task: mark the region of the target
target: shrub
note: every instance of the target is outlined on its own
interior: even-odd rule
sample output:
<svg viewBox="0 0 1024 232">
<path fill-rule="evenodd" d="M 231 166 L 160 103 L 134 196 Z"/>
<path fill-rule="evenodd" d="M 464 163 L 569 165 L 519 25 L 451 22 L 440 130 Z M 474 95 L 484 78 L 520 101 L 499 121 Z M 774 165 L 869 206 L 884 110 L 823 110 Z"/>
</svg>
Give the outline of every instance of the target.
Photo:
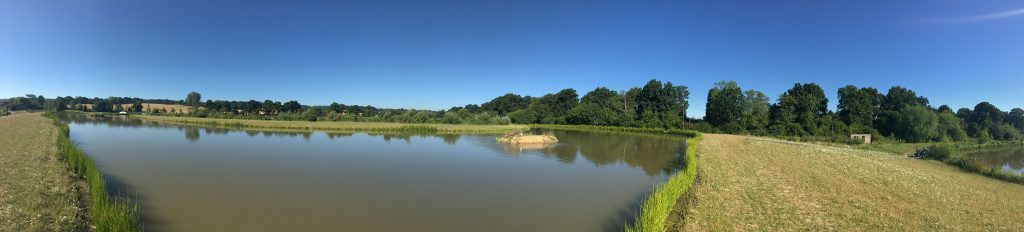
<svg viewBox="0 0 1024 232">
<path fill-rule="evenodd" d="M 947 160 L 953 155 L 954 151 L 952 144 L 944 143 L 940 144 L 935 144 L 928 147 L 928 157 L 933 159 L 940 160 Z"/>
</svg>

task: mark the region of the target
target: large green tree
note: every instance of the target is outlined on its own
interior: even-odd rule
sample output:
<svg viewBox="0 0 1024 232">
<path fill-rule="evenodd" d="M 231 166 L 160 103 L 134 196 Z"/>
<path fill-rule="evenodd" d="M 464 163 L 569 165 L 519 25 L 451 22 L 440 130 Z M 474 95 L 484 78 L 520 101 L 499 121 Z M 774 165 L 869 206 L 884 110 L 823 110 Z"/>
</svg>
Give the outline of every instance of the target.
<svg viewBox="0 0 1024 232">
<path fill-rule="evenodd" d="M 492 100 L 482 104 L 480 108 L 485 111 L 492 111 L 497 113 L 500 115 L 505 115 L 514 111 L 526 108 L 530 104 L 529 100 L 519 95 L 511 93 L 507 93 L 507 94 L 497 97 Z"/>
<path fill-rule="evenodd" d="M 923 106 L 913 105 L 908 105 L 899 110 L 894 119 L 893 135 L 898 139 L 908 142 L 925 142 L 936 137 L 938 122 L 938 118 L 933 111 Z"/>
<path fill-rule="evenodd" d="M 201 106 L 201 94 L 193 91 L 193 92 L 188 93 L 185 99 L 185 104 L 190 107 L 195 108 Z"/>
<path fill-rule="evenodd" d="M 838 90 L 838 109 L 837 113 L 844 123 L 852 127 L 859 126 L 868 127 L 872 126 L 881 102 L 882 96 L 875 88 L 868 87 L 862 88 L 858 88 L 852 85 L 848 85 Z"/>
<path fill-rule="evenodd" d="M 799 136 L 810 134 L 820 135 L 825 132 L 819 127 L 819 119 L 829 113 L 827 108 L 828 100 L 821 87 L 813 83 L 802 84 L 798 83 L 779 97 L 778 102 L 772 108 L 770 114 L 772 118 L 773 133 L 784 135 Z"/>
<path fill-rule="evenodd" d="M 901 125 L 899 120 L 901 109 L 912 106 L 928 107 L 928 99 L 918 95 L 913 91 L 901 86 L 893 86 L 888 90 L 887 94 L 883 97 L 875 123 L 875 128 L 884 135 L 892 135 L 902 128 L 907 126 Z"/>
<path fill-rule="evenodd" d="M 937 114 L 937 127 L 936 131 L 940 137 L 940 140 L 945 141 L 966 141 L 968 138 L 968 136 L 964 129 L 963 122 L 950 111 L 946 111 L 940 110 Z"/>
<path fill-rule="evenodd" d="M 743 110 L 741 123 L 746 131 L 755 134 L 762 134 L 766 133 L 766 130 L 770 121 L 769 116 L 769 110 L 770 106 L 769 99 L 764 93 L 756 90 L 746 90 L 744 93 Z"/>
<path fill-rule="evenodd" d="M 1018 108 L 1013 108 L 1008 114 L 1005 120 L 1019 130 L 1024 131 L 1024 109 Z"/>
<path fill-rule="evenodd" d="M 728 128 L 727 132 L 735 133 L 737 129 L 740 129 L 740 121 L 743 115 L 744 100 L 745 100 L 742 90 L 735 81 L 722 81 L 715 83 L 714 87 L 709 90 L 706 106 L 705 120 L 712 125 L 721 128 Z"/>
</svg>

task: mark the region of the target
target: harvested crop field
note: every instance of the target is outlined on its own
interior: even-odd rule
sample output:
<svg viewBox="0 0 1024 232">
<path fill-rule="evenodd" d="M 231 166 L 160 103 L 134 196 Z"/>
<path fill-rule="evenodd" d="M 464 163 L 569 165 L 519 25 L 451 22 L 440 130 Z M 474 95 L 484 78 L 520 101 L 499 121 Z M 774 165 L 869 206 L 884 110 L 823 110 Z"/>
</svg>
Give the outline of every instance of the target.
<svg viewBox="0 0 1024 232">
<path fill-rule="evenodd" d="M 19 113 L 8 117 L 0 117 L 0 231 L 75 231 L 84 230 L 86 223 L 82 218 L 84 211 L 79 208 L 79 194 L 77 190 L 75 179 L 71 177 L 65 162 L 60 160 L 56 143 L 58 131 L 52 124 L 52 120 L 44 117 L 37 113 Z"/>
<path fill-rule="evenodd" d="M 699 147 L 700 179 L 699 186 L 684 216 L 677 212 L 673 214 L 673 230 L 699 231 L 746 230 L 774 231 L 779 230 L 941 231 L 1020 231 L 1024 229 L 1024 186 L 1005 182 L 966 172 L 937 161 L 919 160 L 884 152 L 816 145 L 755 137 L 724 135 L 707 135 Z"/>
</svg>

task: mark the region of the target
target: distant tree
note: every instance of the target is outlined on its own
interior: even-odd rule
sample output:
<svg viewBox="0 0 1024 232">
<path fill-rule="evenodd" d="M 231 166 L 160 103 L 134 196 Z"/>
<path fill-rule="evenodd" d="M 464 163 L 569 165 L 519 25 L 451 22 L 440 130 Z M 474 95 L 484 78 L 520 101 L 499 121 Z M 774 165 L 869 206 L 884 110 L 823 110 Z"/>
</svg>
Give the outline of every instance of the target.
<svg viewBox="0 0 1024 232">
<path fill-rule="evenodd" d="M 942 105 L 938 107 L 937 111 L 941 113 L 942 112 L 946 112 L 952 114 L 956 114 L 952 110 L 948 105 Z"/>
<path fill-rule="evenodd" d="M 941 111 L 937 113 L 937 130 L 936 130 L 940 137 L 939 140 L 944 141 L 949 140 L 958 142 L 967 140 L 968 136 L 964 129 L 962 121 L 958 118 L 950 111 Z"/>
<path fill-rule="evenodd" d="M 903 106 L 896 115 L 893 131 L 894 136 L 899 139 L 909 142 L 925 142 L 935 137 L 938 124 L 938 119 L 935 113 L 931 110 L 923 106 L 915 105 Z"/>
<path fill-rule="evenodd" d="M 743 107 L 741 124 L 747 132 L 758 134 L 765 134 L 770 121 L 769 116 L 769 110 L 770 106 L 769 99 L 764 93 L 756 90 L 748 90 L 744 92 L 744 95 Z"/>
<path fill-rule="evenodd" d="M 281 105 L 279 102 L 275 102 L 270 100 L 265 100 L 261 105 L 260 110 L 269 115 L 276 114 L 278 113 L 281 107 Z"/>
<path fill-rule="evenodd" d="M 904 107 L 913 105 L 914 106 L 928 106 L 929 102 L 927 98 L 918 96 L 915 92 L 901 86 L 895 86 L 890 88 L 881 103 L 881 110 L 899 111 Z"/>
<path fill-rule="evenodd" d="M 280 110 L 283 112 L 290 112 L 294 113 L 296 112 L 300 112 L 302 106 L 296 101 L 293 100 L 291 101 L 286 102 L 282 105 Z"/>
<path fill-rule="evenodd" d="M 209 99 L 204 103 L 201 105 L 207 110 L 216 111 L 220 111 L 220 105 L 215 102 L 212 100 Z"/>
<path fill-rule="evenodd" d="M 635 93 L 634 101 L 636 106 L 633 108 L 637 118 L 639 126 L 655 128 L 681 128 L 685 114 L 685 107 L 689 107 L 687 100 L 689 93 L 688 89 L 684 86 L 676 86 L 669 82 L 663 84 L 659 81 L 653 79 Z M 627 95 L 632 94 L 627 91 Z"/>
<path fill-rule="evenodd" d="M 779 97 L 778 102 L 772 108 L 770 114 L 772 118 L 773 128 L 773 133 L 785 133 L 780 135 L 800 136 L 808 134 L 814 134 L 819 135 L 823 132 L 819 125 L 819 119 L 829 113 L 827 107 L 828 100 L 820 86 L 813 83 L 797 84 Z"/>
<path fill-rule="evenodd" d="M 517 110 L 524 109 L 529 106 L 530 102 L 528 101 L 530 100 L 518 95 L 511 93 L 507 93 L 507 94 L 500 96 L 479 106 L 483 111 L 490 111 L 498 113 L 500 115 L 507 115 L 507 114 Z"/>
<path fill-rule="evenodd" d="M 142 112 L 143 110 L 143 108 L 142 101 L 136 101 L 132 104 L 131 109 L 131 111 L 134 112 Z"/>
<path fill-rule="evenodd" d="M 54 99 L 46 101 L 46 110 L 58 112 L 62 112 L 66 110 L 67 108 L 67 103 L 65 99 L 60 97 Z"/>
<path fill-rule="evenodd" d="M 247 102 L 246 102 L 243 108 L 248 113 L 257 113 L 261 110 L 262 106 L 263 105 L 259 102 L 255 100 L 251 100 Z"/>
<path fill-rule="evenodd" d="M 509 117 L 513 123 L 520 124 L 528 124 L 535 123 L 539 122 L 539 118 L 533 106 L 524 109 L 517 110 L 508 114 L 508 118 Z"/>
<path fill-rule="evenodd" d="M 93 111 L 98 112 L 112 112 L 113 110 L 113 106 L 106 100 L 105 100 L 100 99 L 98 100 L 93 101 Z"/>
<path fill-rule="evenodd" d="M 565 123 L 565 117 L 569 111 L 577 105 L 579 101 L 576 91 L 572 89 L 564 89 L 555 94 L 547 94 L 540 98 L 534 109 L 541 123 L 552 124 L 561 124 Z"/>
<path fill-rule="evenodd" d="M 193 92 L 188 93 L 185 99 L 185 104 L 193 109 L 201 106 L 201 94 L 193 91 Z"/>
<path fill-rule="evenodd" d="M 672 88 L 673 93 L 673 100 L 676 101 L 672 104 L 678 109 L 675 109 L 679 112 L 679 116 L 684 120 L 686 119 L 687 115 L 686 113 L 689 107 L 689 101 L 688 103 L 690 92 L 688 87 L 683 85 L 675 86 Z"/>
<path fill-rule="evenodd" d="M 669 99 L 665 99 L 665 97 L 662 93 L 663 86 L 662 82 L 652 79 L 640 89 L 635 101 L 637 105 L 636 110 L 637 114 L 642 116 L 645 111 L 651 111 L 647 114 L 653 115 L 660 111 L 664 111 L 664 108 L 667 107 Z"/>
<path fill-rule="evenodd" d="M 1006 121 L 1013 126 L 1019 130 L 1024 131 L 1024 109 L 1018 108 L 1013 108 L 1008 114 L 1006 118 Z"/>
<path fill-rule="evenodd" d="M 883 98 L 875 123 L 875 128 L 884 135 L 893 135 L 896 131 L 906 127 L 905 125 L 899 125 L 898 117 L 902 109 L 911 106 L 915 106 L 928 107 L 928 99 L 917 95 L 914 91 L 905 88 L 900 86 L 894 86 L 889 89 L 887 94 Z"/>
<path fill-rule="evenodd" d="M 727 126 L 733 129 L 725 131 L 732 133 L 737 133 L 736 129 L 741 129 L 740 122 L 742 118 L 745 98 L 742 89 L 733 81 L 721 81 L 716 83 L 714 87 L 709 90 L 706 106 L 705 121 L 716 127 L 722 128 Z"/>
<path fill-rule="evenodd" d="M 581 104 L 593 104 L 600 107 L 612 109 L 617 107 L 616 103 L 612 101 L 618 93 L 604 87 L 599 87 L 585 94 L 581 100 Z"/>
<path fill-rule="evenodd" d="M 334 112 L 339 113 L 343 112 L 343 105 L 339 104 L 336 102 L 331 102 L 333 103 L 329 105 L 329 109 Z"/>
<path fill-rule="evenodd" d="M 596 103 L 590 102 L 581 104 L 569 111 L 565 121 L 569 124 L 592 125 L 609 126 L 620 125 L 620 118 L 618 115 L 613 109 L 601 106 Z"/>
<path fill-rule="evenodd" d="M 481 107 L 475 104 L 468 104 L 462 107 L 467 110 L 471 113 L 478 114 L 476 113 L 481 113 L 482 111 Z"/>
<path fill-rule="evenodd" d="M 862 126 L 871 127 L 879 109 L 882 96 L 876 89 L 868 87 L 864 88 L 858 88 L 852 85 L 849 85 L 839 89 L 838 94 L 838 112 L 839 116 L 847 125 L 854 126 Z"/>
<path fill-rule="evenodd" d="M 967 123 L 968 133 L 979 137 L 982 130 L 991 133 L 995 132 L 992 129 L 1000 124 L 1004 121 L 1005 113 L 993 105 L 988 102 L 982 102 L 976 105 L 968 118 L 965 122 Z"/>
</svg>

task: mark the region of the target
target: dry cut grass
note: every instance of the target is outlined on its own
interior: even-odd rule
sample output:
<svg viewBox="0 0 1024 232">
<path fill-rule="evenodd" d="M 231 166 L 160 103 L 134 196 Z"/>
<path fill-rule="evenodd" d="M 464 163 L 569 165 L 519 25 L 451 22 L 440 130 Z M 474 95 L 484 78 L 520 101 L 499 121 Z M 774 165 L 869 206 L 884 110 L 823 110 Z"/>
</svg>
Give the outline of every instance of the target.
<svg viewBox="0 0 1024 232">
<path fill-rule="evenodd" d="M 11 116 L 0 118 L 0 231 L 73 231 L 86 230 L 87 224 L 83 218 L 84 212 L 80 206 L 76 179 L 71 176 L 66 163 L 60 159 L 59 150 L 55 143 L 59 132 L 52 124 L 51 119 L 45 118 L 36 113 L 20 113 Z"/>
<path fill-rule="evenodd" d="M 755 230 L 761 231 L 794 230 L 912 231 L 1024 231 L 1024 185 L 1013 184 L 962 171 L 954 167 L 935 161 L 913 159 L 891 153 L 790 142 L 772 139 L 729 135 L 706 135 L 700 147 L 700 180 L 694 199 L 685 213 L 677 212 L 674 229 L 690 231 Z"/>
</svg>

